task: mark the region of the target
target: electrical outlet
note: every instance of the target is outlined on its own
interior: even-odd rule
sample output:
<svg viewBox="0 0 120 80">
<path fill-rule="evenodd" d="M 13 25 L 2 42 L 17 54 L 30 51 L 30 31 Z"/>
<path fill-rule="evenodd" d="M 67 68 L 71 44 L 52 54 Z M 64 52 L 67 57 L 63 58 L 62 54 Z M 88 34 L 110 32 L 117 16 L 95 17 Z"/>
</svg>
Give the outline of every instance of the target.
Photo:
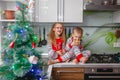
<svg viewBox="0 0 120 80">
<path fill-rule="evenodd" d="M 120 42 L 115 42 L 113 46 L 114 47 L 120 47 Z"/>
</svg>

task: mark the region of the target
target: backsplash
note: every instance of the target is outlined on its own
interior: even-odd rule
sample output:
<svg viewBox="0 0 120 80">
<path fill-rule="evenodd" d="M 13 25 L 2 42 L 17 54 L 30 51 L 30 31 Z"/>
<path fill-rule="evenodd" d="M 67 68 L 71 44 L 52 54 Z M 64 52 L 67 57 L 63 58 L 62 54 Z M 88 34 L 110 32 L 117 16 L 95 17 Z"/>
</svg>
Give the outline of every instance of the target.
<svg viewBox="0 0 120 80">
<path fill-rule="evenodd" d="M 117 46 L 120 46 L 120 38 L 119 38 L 116 38 L 115 34 L 117 30 L 119 30 L 117 34 L 120 37 L 120 27 L 119 23 L 117 26 L 109 26 L 111 25 L 107 26 L 83 26 L 79 24 L 75 24 L 71 25 L 69 24 L 65 24 L 66 32 L 66 38 L 68 38 L 70 33 L 71 33 L 73 27 L 77 26 L 81 26 L 83 28 L 84 32 L 83 37 L 83 41 L 82 43 L 84 47 L 84 49 L 88 49 L 92 51 L 94 53 L 105 53 L 105 52 L 109 53 L 113 53 L 120 52 L 120 47 Z M 45 40 L 49 40 L 47 39 L 48 35 L 48 34 L 52 25 L 53 24 L 46 24 L 36 23 L 32 23 L 32 25 L 30 26 L 32 26 L 34 31 L 36 35 L 38 35 L 39 38 L 41 38 L 41 42 L 44 38 L 44 34 L 43 33 L 45 27 Z M 41 47 L 37 47 L 36 49 L 44 53 L 47 53 L 48 51 L 47 45 L 42 45 Z M 5 35 L 6 23 L 4 23 L 3 26 L 5 28 L 1 28 L 5 30 L 2 30 L 2 35 Z M 119 43 L 118 45 L 114 45 L 115 43 Z"/>
<path fill-rule="evenodd" d="M 115 53 L 120 52 L 120 38 L 118 38 L 116 38 L 116 30 L 117 31 L 119 31 L 119 33 L 117 33 L 118 36 L 120 37 L 120 27 L 119 26 L 115 27 L 117 26 L 81 26 L 83 29 L 84 30 L 83 41 L 82 43 L 84 47 L 84 49 L 88 49 L 92 51 L 94 53 Z M 68 32 L 71 32 L 73 27 L 76 27 L 74 26 L 65 26 L 66 30 L 66 38 L 68 38 L 70 33 Z M 49 52 L 48 51 L 48 50 L 46 46 L 48 45 L 43 45 L 42 47 L 36 48 L 39 50 L 45 53 Z M 47 39 L 47 35 L 49 32 L 51 27 L 49 26 L 50 27 L 45 27 L 46 31 L 46 41 Z M 42 29 L 40 29 L 41 31 L 39 32 L 43 33 L 43 27 L 39 27 Z M 115 45 L 115 43 L 118 43 L 118 45 Z M 40 35 L 43 36 L 43 34 Z M 41 37 L 42 39 L 44 38 L 42 37 Z"/>
<path fill-rule="evenodd" d="M 118 35 L 117 33 L 116 35 L 116 30 L 117 32 L 119 30 L 120 31 L 120 27 L 119 28 L 111 27 L 102 26 L 97 28 L 93 28 L 93 27 L 88 28 L 88 27 L 82 29 L 84 29 L 83 44 L 85 48 L 85 49 L 89 49 L 90 50 L 94 53 L 111 53 L 120 52 L 120 37 L 119 38 L 115 38 L 117 37 L 115 36 Z M 117 45 L 114 44 L 117 43 L 119 44 L 119 48 Z M 119 32 L 119 37 L 120 36 L 120 32 Z"/>
</svg>

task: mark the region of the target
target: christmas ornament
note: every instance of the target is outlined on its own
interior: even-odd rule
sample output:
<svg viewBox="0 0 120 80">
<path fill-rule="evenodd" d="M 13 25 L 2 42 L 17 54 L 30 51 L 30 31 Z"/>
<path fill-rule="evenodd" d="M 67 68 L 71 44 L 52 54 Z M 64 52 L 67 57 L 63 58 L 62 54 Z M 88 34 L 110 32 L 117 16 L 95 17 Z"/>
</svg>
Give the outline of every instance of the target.
<svg viewBox="0 0 120 80">
<path fill-rule="evenodd" d="M 29 39 L 29 35 L 26 29 L 20 29 L 20 33 L 19 36 L 23 42 L 25 42 Z"/>
<path fill-rule="evenodd" d="M 31 51 L 27 50 L 26 53 L 27 55 L 31 55 L 33 53 Z"/>
<path fill-rule="evenodd" d="M 35 2 L 35 0 L 30 0 L 29 2 L 28 9 L 29 7 L 29 12 L 32 13 L 34 12 Z"/>
<path fill-rule="evenodd" d="M 38 38 L 35 34 L 33 37 L 33 41 L 36 42 L 38 41 Z"/>
<path fill-rule="evenodd" d="M 19 10 L 20 10 L 20 8 L 17 4 L 16 6 L 16 9 Z"/>
<path fill-rule="evenodd" d="M 28 7 L 27 6 L 27 5 L 22 3 L 18 1 L 16 1 L 16 6 L 17 10 L 22 10 Z"/>
<path fill-rule="evenodd" d="M 18 35 L 17 33 L 15 38 L 9 45 L 10 48 L 14 48 L 15 42 L 16 38 L 17 40 Z"/>
<path fill-rule="evenodd" d="M 31 56 L 28 58 L 29 62 L 33 64 L 37 64 L 38 60 L 38 58 L 33 55 L 34 56 Z"/>
<path fill-rule="evenodd" d="M 27 58 L 28 58 L 28 55 L 27 54 L 23 54 L 24 57 Z"/>
<path fill-rule="evenodd" d="M 13 40 L 9 45 L 10 48 L 14 48 L 14 46 L 15 42 Z"/>
<path fill-rule="evenodd" d="M 36 46 L 34 42 L 32 42 L 32 48 L 35 48 Z"/>
<path fill-rule="evenodd" d="M 30 71 L 30 72 L 36 79 L 37 80 L 42 80 L 42 69 L 40 68 L 35 64 L 31 65 L 33 66 Z"/>
<path fill-rule="evenodd" d="M 30 26 L 26 25 L 25 24 L 25 28 L 28 28 Z"/>
<path fill-rule="evenodd" d="M 11 40 L 15 39 L 14 38 L 14 33 L 10 31 L 7 33 L 8 38 Z"/>
<path fill-rule="evenodd" d="M 18 10 L 20 10 L 22 6 L 22 3 L 17 1 L 16 4 L 17 11 Z"/>
<path fill-rule="evenodd" d="M 7 29 L 6 28 L 6 32 L 9 32 L 11 30 Z"/>
</svg>

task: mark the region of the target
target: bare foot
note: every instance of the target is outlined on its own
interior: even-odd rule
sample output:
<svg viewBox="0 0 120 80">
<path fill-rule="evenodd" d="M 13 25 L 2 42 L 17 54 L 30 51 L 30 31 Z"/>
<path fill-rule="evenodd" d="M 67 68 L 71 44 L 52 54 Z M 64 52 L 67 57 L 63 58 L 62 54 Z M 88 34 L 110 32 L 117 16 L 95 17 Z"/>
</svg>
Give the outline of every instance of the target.
<svg viewBox="0 0 120 80">
<path fill-rule="evenodd" d="M 55 64 L 54 60 L 48 60 L 48 65 Z"/>
<path fill-rule="evenodd" d="M 76 64 L 78 64 L 79 63 L 77 59 L 75 59 L 72 61 Z"/>
<path fill-rule="evenodd" d="M 55 64 L 55 63 L 59 63 L 59 60 L 48 60 L 48 65 Z"/>
<path fill-rule="evenodd" d="M 64 61 L 68 63 L 70 60 L 71 59 L 66 59 L 68 60 Z"/>
<path fill-rule="evenodd" d="M 81 60 L 82 64 L 86 63 L 88 59 L 87 57 L 82 57 Z"/>
</svg>

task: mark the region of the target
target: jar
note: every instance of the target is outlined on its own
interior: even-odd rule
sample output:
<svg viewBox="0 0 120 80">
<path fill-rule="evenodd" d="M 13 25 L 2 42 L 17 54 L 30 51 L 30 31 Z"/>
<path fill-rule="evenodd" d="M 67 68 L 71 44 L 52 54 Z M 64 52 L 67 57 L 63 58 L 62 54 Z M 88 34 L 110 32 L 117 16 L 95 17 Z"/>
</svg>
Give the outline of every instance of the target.
<svg viewBox="0 0 120 80">
<path fill-rule="evenodd" d="M 14 10 L 5 10 L 5 19 L 15 19 L 15 14 L 14 16 L 15 12 Z"/>
</svg>

